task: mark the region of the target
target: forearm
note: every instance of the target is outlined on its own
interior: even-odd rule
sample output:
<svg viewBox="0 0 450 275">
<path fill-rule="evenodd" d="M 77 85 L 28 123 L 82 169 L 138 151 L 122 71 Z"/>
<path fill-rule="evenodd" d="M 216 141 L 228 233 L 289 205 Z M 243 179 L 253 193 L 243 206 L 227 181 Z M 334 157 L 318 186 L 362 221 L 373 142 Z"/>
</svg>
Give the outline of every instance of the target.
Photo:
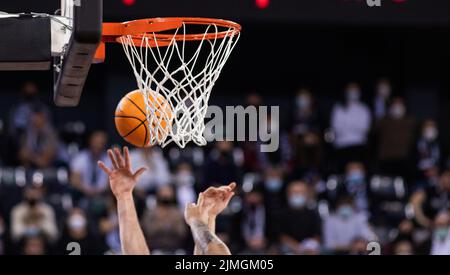
<svg viewBox="0 0 450 275">
<path fill-rule="evenodd" d="M 215 234 L 216 222 L 216 216 L 210 216 L 208 220 L 208 228 L 212 234 Z M 200 247 L 197 241 L 194 239 L 195 244 L 194 249 L 194 255 L 204 255 L 201 248 Z"/>
<path fill-rule="evenodd" d="M 150 253 L 143 233 L 140 226 L 137 215 L 135 207 L 133 198 L 131 194 L 117 199 L 118 215 L 121 244 L 122 246 L 122 251 L 124 255 L 149 255 Z"/>
<path fill-rule="evenodd" d="M 191 230 L 196 244 L 196 248 L 200 254 L 195 255 L 231 255 L 231 253 L 227 246 L 210 230 L 209 226 L 204 223 L 197 221 L 191 223 Z"/>
</svg>

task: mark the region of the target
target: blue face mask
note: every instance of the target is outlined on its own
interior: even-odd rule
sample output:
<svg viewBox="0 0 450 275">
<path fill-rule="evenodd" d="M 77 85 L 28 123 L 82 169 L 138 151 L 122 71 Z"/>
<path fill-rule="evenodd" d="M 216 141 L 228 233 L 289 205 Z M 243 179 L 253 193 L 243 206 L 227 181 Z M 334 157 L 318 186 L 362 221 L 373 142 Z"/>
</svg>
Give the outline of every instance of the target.
<svg viewBox="0 0 450 275">
<path fill-rule="evenodd" d="M 351 171 L 347 176 L 347 181 L 354 182 L 360 182 L 364 180 L 364 173 L 361 171 Z"/>
<path fill-rule="evenodd" d="M 448 232 L 448 228 L 446 227 L 438 227 L 440 228 L 436 228 L 434 232 L 435 236 L 440 240 L 445 240 L 446 236 L 447 238 Z"/>
<path fill-rule="evenodd" d="M 309 98 L 302 96 L 298 96 L 296 100 L 297 107 L 301 109 L 305 109 L 310 107 L 311 103 Z"/>
<path fill-rule="evenodd" d="M 293 208 L 303 208 L 306 203 L 306 197 L 303 195 L 291 195 L 289 198 L 289 205 Z"/>
<path fill-rule="evenodd" d="M 350 218 L 353 214 L 353 208 L 351 206 L 347 205 L 339 207 L 338 211 L 338 215 L 344 219 L 346 219 Z"/>
<path fill-rule="evenodd" d="M 273 192 L 278 192 L 282 187 L 282 180 L 278 178 L 270 178 L 265 181 L 265 186 L 268 191 Z"/>
</svg>

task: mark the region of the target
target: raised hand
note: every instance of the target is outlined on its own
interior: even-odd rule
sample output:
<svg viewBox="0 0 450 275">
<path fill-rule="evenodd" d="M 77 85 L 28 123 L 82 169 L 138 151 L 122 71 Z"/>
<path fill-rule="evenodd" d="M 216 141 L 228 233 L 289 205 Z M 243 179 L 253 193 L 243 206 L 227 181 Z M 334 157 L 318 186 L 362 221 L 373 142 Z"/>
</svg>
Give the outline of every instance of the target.
<svg viewBox="0 0 450 275">
<path fill-rule="evenodd" d="M 209 207 L 209 213 L 208 213 L 211 217 L 215 217 L 221 213 L 228 205 L 231 199 L 235 194 L 234 189 L 236 188 L 236 184 L 234 182 L 226 186 L 216 187 L 211 187 L 206 190 L 199 195 L 203 197 L 203 204 Z"/>
<path fill-rule="evenodd" d="M 192 223 L 197 222 L 207 225 L 208 224 L 209 216 L 209 212 L 213 206 L 214 205 L 210 204 L 209 205 L 205 204 L 205 199 L 204 194 L 200 194 L 197 203 L 191 203 L 187 204 L 184 215 L 185 216 L 185 220 L 187 224 L 192 225 Z"/>
<path fill-rule="evenodd" d="M 123 147 L 123 156 L 118 148 L 108 150 L 108 154 L 112 164 L 112 169 L 109 168 L 101 161 L 98 162 L 99 167 L 109 176 L 110 185 L 113 193 L 117 199 L 123 197 L 132 195 L 132 192 L 136 184 L 139 177 L 142 173 L 146 171 L 146 167 L 140 167 L 134 174 L 132 171 L 130 160 L 128 147 Z"/>
<path fill-rule="evenodd" d="M 214 206 L 212 203 L 207 203 L 205 194 L 201 192 L 197 203 L 191 203 L 186 206 L 185 213 L 185 219 L 191 229 L 195 243 L 194 254 L 197 255 L 231 255 L 230 251 L 226 245 L 216 236 L 214 231 L 208 225 L 210 218 L 210 214 L 209 214 Z"/>
</svg>

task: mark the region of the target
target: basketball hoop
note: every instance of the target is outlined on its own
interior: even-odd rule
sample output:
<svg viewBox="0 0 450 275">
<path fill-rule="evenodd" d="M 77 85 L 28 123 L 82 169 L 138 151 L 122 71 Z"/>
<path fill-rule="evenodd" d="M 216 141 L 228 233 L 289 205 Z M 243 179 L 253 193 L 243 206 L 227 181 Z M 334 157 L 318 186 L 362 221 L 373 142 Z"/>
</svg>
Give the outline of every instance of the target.
<svg viewBox="0 0 450 275">
<path fill-rule="evenodd" d="M 219 19 L 199 18 L 157 18 L 138 20 L 121 23 L 103 23 L 103 42 L 113 42 L 121 44 L 132 68 L 139 88 L 143 93 L 145 101 L 150 134 L 150 145 L 158 144 L 163 147 L 173 141 L 183 149 L 190 140 L 201 146 L 206 145 L 206 141 L 203 135 L 205 128 L 204 121 L 207 111 L 210 93 L 226 62 L 240 37 L 241 26 L 233 22 Z M 163 96 L 169 102 L 172 113 L 166 113 L 167 107 L 162 110 L 158 109 L 156 97 Z M 100 61 L 104 61 L 104 43 L 97 52 L 96 59 Z M 163 121 L 171 126 L 160 126 Z"/>
</svg>

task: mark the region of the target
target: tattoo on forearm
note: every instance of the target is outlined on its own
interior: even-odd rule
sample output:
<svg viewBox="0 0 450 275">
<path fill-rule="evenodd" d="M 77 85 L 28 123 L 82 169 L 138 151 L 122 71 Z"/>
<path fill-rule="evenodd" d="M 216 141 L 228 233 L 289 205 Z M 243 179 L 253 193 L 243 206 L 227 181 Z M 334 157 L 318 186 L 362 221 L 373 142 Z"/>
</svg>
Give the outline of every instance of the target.
<svg viewBox="0 0 450 275">
<path fill-rule="evenodd" d="M 217 237 L 210 231 L 207 225 L 201 222 L 194 222 L 191 226 L 191 231 L 192 229 L 193 236 L 201 251 L 203 255 L 207 252 L 209 244 L 213 242 L 217 241 Z"/>
</svg>

